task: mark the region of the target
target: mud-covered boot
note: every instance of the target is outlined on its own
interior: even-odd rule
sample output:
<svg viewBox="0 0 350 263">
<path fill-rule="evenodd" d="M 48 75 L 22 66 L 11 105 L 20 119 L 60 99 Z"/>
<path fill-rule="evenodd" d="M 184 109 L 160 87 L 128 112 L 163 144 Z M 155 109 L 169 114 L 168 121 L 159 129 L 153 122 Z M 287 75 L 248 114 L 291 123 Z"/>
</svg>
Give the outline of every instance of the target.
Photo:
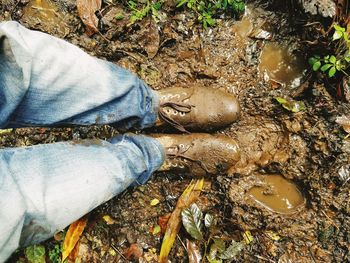
<svg viewBox="0 0 350 263">
<path fill-rule="evenodd" d="M 237 143 L 232 139 L 222 135 L 214 135 L 199 133 L 194 133 L 187 135 L 165 135 L 159 134 L 151 136 L 159 141 L 164 146 L 166 154 L 166 159 L 159 171 L 176 170 L 180 172 L 189 173 L 194 176 L 202 176 L 208 174 L 215 174 L 227 172 L 240 158 L 240 152 Z"/>
<path fill-rule="evenodd" d="M 160 99 L 158 126 L 168 124 L 183 132 L 187 132 L 188 130 L 203 131 L 208 131 L 221 128 L 230 124 L 239 118 L 240 108 L 238 100 L 232 94 L 216 89 L 204 87 L 192 87 L 190 88 L 171 88 L 159 91 L 158 92 Z"/>
</svg>

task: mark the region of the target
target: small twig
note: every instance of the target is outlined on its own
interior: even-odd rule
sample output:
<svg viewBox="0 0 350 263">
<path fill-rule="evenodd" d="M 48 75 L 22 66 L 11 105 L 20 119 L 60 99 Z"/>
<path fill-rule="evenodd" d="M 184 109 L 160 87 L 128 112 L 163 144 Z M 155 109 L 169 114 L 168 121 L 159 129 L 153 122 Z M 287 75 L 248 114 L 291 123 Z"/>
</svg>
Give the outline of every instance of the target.
<svg viewBox="0 0 350 263">
<path fill-rule="evenodd" d="M 178 234 L 177 237 L 180 242 L 185 249 L 187 253 L 188 253 L 188 252 L 187 248 L 179 236 Z"/>
<path fill-rule="evenodd" d="M 339 229 L 339 228 L 329 216 L 322 210 L 321 211 L 323 214 L 324 215 L 326 216 L 329 221 L 330 219 L 330 221 L 334 227 L 335 226 L 337 229 L 338 231 Z"/>
<path fill-rule="evenodd" d="M 112 243 L 111 246 L 124 260 L 127 260 L 124 255 L 120 252 L 118 248 L 116 248 Z"/>
<path fill-rule="evenodd" d="M 315 263 L 317 262 L 316 259 L 315 259 L 310 247 L 308 249 L 312 259 L 314 262 Z"/>
<path fill-rule="evenodd" d="M 272 260 L 258 255 L 256 255 L 254 256 L 262 260 L 269 262 L 275 263 L 276 262 Z"/>
</svg>

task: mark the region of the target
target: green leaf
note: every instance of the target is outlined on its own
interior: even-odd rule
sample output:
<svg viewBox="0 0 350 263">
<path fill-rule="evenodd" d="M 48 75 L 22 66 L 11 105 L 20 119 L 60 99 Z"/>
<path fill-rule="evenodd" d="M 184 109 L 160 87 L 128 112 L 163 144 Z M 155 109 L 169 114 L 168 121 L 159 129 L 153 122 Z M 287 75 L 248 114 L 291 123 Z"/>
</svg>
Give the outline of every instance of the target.
<svg viewBox="0 0 350 263">
<path fill-rule="evenodd" d="M 50 251 L 49 249 L 48 255 L 49 253 L 49 258 L 51 263 L 61 263 L 61 258 L 60 256 L 61 252 L 61 248 L 59 244 L 56 244 Z"/>
<path fill-rule="evenodd" d="M 231 245 L 220 255 L 218 256 L 222 259 L 231 259 L 235 258 L 244 247 L 245 246 L 244 243 L 240 242 L 237 242 L 233 240 Z"/>
<path fill-rule="evenodd" d="M 328 73 L 329 78 L 330 77 L 333 77 L 335 75 L 336 71 L 336 67 L 334 66 L 332 67 L 331 67 Z"/>
<path fill-rule="evenodd" d="M 335 64 L 336 62 L 337 61 L 335 56 L 333 55 L 332 55 L 329 60 L 332 64 Z"/>
<path fill-rule="evenodd" d="M 225 250 L 225 243 L 222 239 L 216 238 L 215 237 L 214 242 L 210 248 L 209 254 L 207 255 L 207 259 L 211 262 L 216 259 L 218 253 L 223 253 Z"/>
<path fill-rule="evenodd" d="M 159 225 L 155 225 L 152 232 L 153 235 L 156 235 L 161 232 L 161 227 Z"/>
<path fill-rule="evenodd" d="M 215 224 L 214 220 L 215 221 L 213 216 L 207 213 L 204 218 L 204 223 L 207 228 L 209 228 L 214 225 L 215 225 Z"/>
<path fill-rule="evenodd" d="M 306 107 L 304 103 L 305 102 L 299 101 L 294 101 L 292 104 L 292 106 L 290 110 L 291 111 L 294 113 L 296 113 L 302 111 L 306 109 Z"/>
<path fill-rule="evenodd" d="M 176 6 L 176 7 L 180 7 L 188 2 L 188 0 L 181 0 L 183 1 L 179 1 L 177 5 Z"/>
<path fill-rule="evenodd" d="M 312 66 L 316 63 L 316 62 L 320 60 L 320 58 L 315 56 L 311 57 L 308 59 L 308 61 L 311 67 Z"/>
<path fill-rule="evenodd" d="M 346 52 L 344 56 L 345 61 L 349 63 L 350 63 L 350 51 L 349 50 L 347 51 Z"/>
<path fill-rule="evenodd" d="M 120 13 L 118 13 L 117 15 L 116 13 L 115 19 L 120 20 L 124 19 L 124 15 Z"/>
<path fill-rule="evenodd" d="M 201 231 L 202 227 L 202 222 L 203 214 L 202 212 L 196 204 L 192 204 L 189 208 L 184 209 L 181 214 L 182 216 L 182 221 L 185 228 L 188 233 L 195 239 L 199 240 L 203 239 L 203 235 Z"/>
<path fill-rule="evenodd" d="M 339 31 L 335 31 L 332 38 L 333 41 L 337 40 L 341 38 L 342 38 L 343 34 L 343 32 Z"/>
<path fill-rule="evenodd" d="M 326 64 L 321 67 L 321 71 L 324 72 L 328 70 L 332 65 L 333 64 Z"/>
<path fill-rule="evenodd" d="M 277 97 L 274 99 L 276 99 L 278 103 L 282 104 L 286 104 L 287 102 L 287 100 L 281 97 Z"/>
<path fill-rule="evenodd" d="M 27 259 L 29 263 L 45 263 L 45 247 L 41 245 L 32 245 L 34 246 L 30 246 L 25 249 L 25 254 Z"/>
<path fill-rule="evenodd" d="M 343 32 L 345 32 L 345 28 L 342 27 L 336 24 L 333 26 L 335 30 Z"/>
<path fill-rule="evenodd" d="M 319 61 L 317 61 L 313 64 L 312 68 L 315 72 L 316 71 L 321 67 L 321 62 Z"/>
</svg>

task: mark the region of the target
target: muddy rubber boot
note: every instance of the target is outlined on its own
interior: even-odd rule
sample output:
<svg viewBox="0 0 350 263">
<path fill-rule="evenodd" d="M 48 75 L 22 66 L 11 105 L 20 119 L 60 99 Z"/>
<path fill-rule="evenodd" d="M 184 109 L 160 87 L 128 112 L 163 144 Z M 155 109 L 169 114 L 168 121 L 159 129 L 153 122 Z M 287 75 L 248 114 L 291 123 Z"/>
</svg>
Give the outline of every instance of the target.
<svg viewBox="0 0 350 263">
<path fill-rule="evenodd" d="M 187 132 L 188 130 L 199 131 L 210 131 L 224 127 L 232 123 L 239 118 L 240 108 L 238 100 L 232 94 L 216 89 L 204 87 L 193 87 L 189 88 L 173 88 L 157 91 L 160 98 L 159 115 L 159 120 L 156 124 L 159 126 L 168 124 L 182 132 Z"/>
<path fill-rule="evenodd" d="M 223 135 L 213 135 L 201 133 L 193 133 L 188 135 L 175 135 L 171 134 L 167 135 L 160 134 L 152 135 L 151 136 L 159 141 L 164 146 L 166 154 L 166 159 L 164 163 L 158 171 L 164 171 L 175 170 L 180 172 L 189 173 L 194 176 L 201 176 L 213 174 L 224 173 L 236 163 L 240 158 L 240 153 L 238 145 L 234 140 Z"/>
</svg>

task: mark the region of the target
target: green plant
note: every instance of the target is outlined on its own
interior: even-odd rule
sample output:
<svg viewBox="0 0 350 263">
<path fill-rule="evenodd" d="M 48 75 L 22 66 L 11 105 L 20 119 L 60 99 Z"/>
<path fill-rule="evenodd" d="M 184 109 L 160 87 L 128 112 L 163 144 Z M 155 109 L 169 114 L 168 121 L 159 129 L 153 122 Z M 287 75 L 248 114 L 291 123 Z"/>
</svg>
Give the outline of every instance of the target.
<svg viewBox="0 0 350 263">
<path fill-rule="evenodd" d="M 55 244 L 55 245 L 51 250 L 50 249 L 48 255 L 49 253 L 50 262 L 55 263 L 60 263 L 61 261 L 61 246 L 59 244 Z"/>
<path fill-rule="evenodd" d="M 137 0 L 129 0 L 128 2 L 128 6 L 131 11 L 130 22 L 132 24 L 143 19 L 145 17 L 151 14 L 153 19 L 157 22 L 159 21 L 160 17 L 159 11 L 161 7 L 162 3 L 162 2 L 155 1 L 157 2 L 151 2 L 150 0 L 146 0 L 146 2 L 142 2 Z"/>
<path fill-rule="evenodd" d="M 323 56 L 315 55 L 309 59 L 309 63 L 314 71 L 320 70 L 322 72 L 327 73 L 328 77 L 334 77 L 338 71 L 348 76 L 348 73 L 346 72 L 350 65 L 350 42 L 348 32 L 347 34 L 346 29 L 336 24 L 332 27 L 334 27 L 334 32 L 332 38 L 333 43 L 334 41 L 334 54 L 328 55 Z"/>
<path fill-rule="evenodd" d="M 178 0 L 177 7 L 185 6 L 195 12 L 197 16 L 198 21 L 202 22 L 204 28 L 207 28 L 209 26 L 215 26 L 216 22 L 214 16 L 217 14 L 232 11 L 234 14 L 239 15 L 245 10 L 245 4 L 244 0 Z"/>
<path fill-rule="evenodd" d="M 244 241 L 237 242 L 232 240 L 230 245 L 227 248 L 225 242 L 222 238 L 217 237 L 219 233 L 216 227 L 217 223 L 213 215 L 207 214 L 203 217 L 203 213 L 200 209 L 196 204 L 192 204 L 191 206 L 183 210 L 181 214 L 182 216 L 182 222 L 187 232 L 190 236 L 198 241 L 204 242 L 205 251 L 204 252 L 204 256 L 209 263 L 222 263 L 226 259 L 232 260 L 236 257 L 245 246 Z M 206 239 L 204 238 L 205 236 L 203 232 L 203 224 L 209 232 Z"/>
</svg>

